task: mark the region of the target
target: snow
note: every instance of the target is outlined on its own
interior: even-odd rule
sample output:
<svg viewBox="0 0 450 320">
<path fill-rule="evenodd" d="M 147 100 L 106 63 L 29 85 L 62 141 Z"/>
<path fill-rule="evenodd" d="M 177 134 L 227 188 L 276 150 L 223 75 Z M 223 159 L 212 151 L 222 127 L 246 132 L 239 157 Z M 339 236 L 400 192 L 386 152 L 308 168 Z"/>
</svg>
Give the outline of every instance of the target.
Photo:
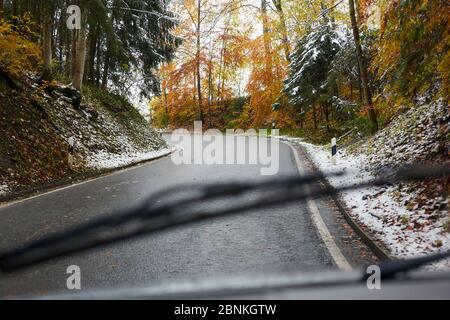
<svg viewBox="0 0 450 320">
<path fill-rule="evenodd" d="M 413 197 L 414 193 L 408 194 L 400 193 L 394 185 L 387 187 L 373 187 L 341 192 L 341 197 L 355 220 L 368 228 L 375 239 L 383 243 L 393 256 L 400 258 L 408 258 L 438 252 L 450 250 L 450 234 L 443 230 L 442 222 L 438 220 L 429 220 L 428 216 L 424 214 L 424 210 L 409 210 L 405 204 Z M 364 182 L 374 178 L 373 174 L 368 165 L 368 157 L 362 154 L 356 155 L 351 155 L 341 150 L 336 156 L 336 161 L 332 163 L 329 147 L 318 146 L 305 142 L 299 138 L 281 136 L 275 137 L 304 147 L 312 160 L 321 171 L 325 172 L 345 170 L 346 175 L 327 178 L 332 186 L 337 187 Z M 450 258 L 426 267 L 430 269 L 450 269 Z M 434 245 L 438 241 L 443 245 L 438 248 Z M 414 227 L 420 225 L 419 229 Z"/>
<path fill-rule="evenodd" d="M 292 72 L 285 81 L 284 90 L 290 94 L 292 103 L 296 104 L 304 101 L 305 97 L 299 94 L 299 90 L 295 89 L 304 79 L 308 78 L 308 74 L 315 73 L 318 67 L 317 64 L 331 63 L 330 49 L 335 54 L 348 43 L 349 37 L 347 28 L 343 25 L 339 25 L 335 28 L 330 25 L 320 25 L 315 31 L 300 39 L 296 46 L 292 55 L 292 60 L 290 64 L 290 68 Z M 326 83 L 322 83 L 322 87 L 326 88 Z M 307 84 L 303 84 L 302 86 L 307 86 Z M 315 95 L 316 91 L 311 94 Z M 327 81 L 325 79 L 320 81 Z"/>
<path fill-rule="evenodd" d="M 9 189 L 7 185 L 3 184 L 0 184 L 0 197 L 3 196 L 7 194 Z"/>
<path fill-rule="evenodd" d="M 174 149 L 165 148 L 160 150 L 154 151 L 143 151 L 129 152 L 120 154 L 116 154 L 104 151 L 100 151 L 96 153 L 89 155 L 86 160 L 86 165 L 94 169 L 110 169 L 125 166 L 143 161 L 150 160 L 164 156 L 170 154 Z"/>
</svg>

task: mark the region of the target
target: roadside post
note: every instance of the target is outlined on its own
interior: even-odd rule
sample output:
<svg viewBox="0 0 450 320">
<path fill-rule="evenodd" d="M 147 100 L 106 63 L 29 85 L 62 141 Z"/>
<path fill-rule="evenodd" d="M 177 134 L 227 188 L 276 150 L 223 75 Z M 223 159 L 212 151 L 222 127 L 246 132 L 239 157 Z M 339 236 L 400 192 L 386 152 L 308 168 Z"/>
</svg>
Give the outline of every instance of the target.
<svg viewBox="0 0 450 320">
<path fill-rule="evenodd" d="M 332 165 L 336 165 L 336 161 L 337 147 L 337 140 L 334 136 L 331 141 L 331 159 Z"/>
<path fill-rule="evenodd" d="M 75 140 L 73 136 L 71 136 L 68 140 L 68 145 L 67 149 L 68 157 L 68 164 L 69 168 L 73 170 L 74 166 L 74 154 L 75 144 Z"/>
</svg>

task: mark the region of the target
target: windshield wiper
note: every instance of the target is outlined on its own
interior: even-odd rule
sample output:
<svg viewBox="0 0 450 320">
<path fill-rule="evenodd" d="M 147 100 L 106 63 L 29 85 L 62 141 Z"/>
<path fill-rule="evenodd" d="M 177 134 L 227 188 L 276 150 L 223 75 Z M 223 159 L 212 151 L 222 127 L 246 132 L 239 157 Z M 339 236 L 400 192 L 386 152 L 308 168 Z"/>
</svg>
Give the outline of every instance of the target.
<svg viewBox="0 0 450 320">
<path fill-rule="evenodd" d="M 407 271 L 415 270 L 419 268 L 428 264 L 442 260 L 446 258 L 450 257 L 450 250 L 447 251 L 428 255 L 419 257 L 401 260 L 389 261 L 383 262 L 380 266 L 380 275 L 382 279 L 387 279 L 395 277 L 399 274 L 409 272 Z M 371 275 L 364 274 L 364 281 Z"/>
<path fill-rule="evenodd" d="M 321 197 L 335 194 L 340 191 L 349 190 L 371 186 L 387 185 L 402 181 L 422 180 L 428 178 L 439 178 L 450 174 L 450 166 L 425 166 L 421 165 L 408 167 L 398 170 L 390 170 L 391 174 L 366 182 L 355 184 L 343 185 L 337 188 L 315 184 L 325 177 L 344 175 L 344 171 L 325 174 L 321 173 L 315 173 L 303 176 L 294 176 L 271 179 L 260 182 L 237 182 L 214 184 L 192 185 L 179 186 L 159 193 L 151 197 L 140 206 L 98 219 L 70 230 L 35 241 L 13 250 L 0 254 L 0 272 L 11 272 L 56 258 L 121 241 L 179 226 L 274 206 L 282 205 L 314 197 Z M 242 195 L 257 191 L 262 194 L 253 200 L 244 203 L 237 201 Z M 213 210 L 198 207 L 206 203 L 213 203 L 218 201 L 225 202 L 229 206 L 221 206 Z M 168 198 L 181 193 L 187 196 L 168 202 Z M 314 183 L 316 188 L 310 188 Z"/>
</svg>

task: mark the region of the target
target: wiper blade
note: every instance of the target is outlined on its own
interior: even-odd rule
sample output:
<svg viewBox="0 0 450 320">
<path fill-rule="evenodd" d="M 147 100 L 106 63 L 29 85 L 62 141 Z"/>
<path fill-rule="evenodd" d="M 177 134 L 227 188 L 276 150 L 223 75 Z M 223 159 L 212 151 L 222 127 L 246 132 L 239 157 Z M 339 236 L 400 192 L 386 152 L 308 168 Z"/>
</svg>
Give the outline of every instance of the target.
<svg viewBox="0 0 450 320">
<path fill-rule="evenodd" d="M 10 272 L 55 258 L 101 246 L 151 233 L 180 225 L 231 214 L 228 210 L 209 212 L 200 211 L 196 212 L 188 208 L 208 201 L 223 198 L 230 199 L 259 188 L 272 188 L 279 191 L 298 187 L 311 182 L 318 181 L 323 178 L 323 174 L 317 173 L 303 176 L 295 176 L 268 180 L 261 182 L 238 182 L 215 184 L 189 185 L 178 186 L 158 193 L 152 196 L 142 204 L 134 208 L 123 210 L 106 217 L 99 218 L 70 230 L 43 238 L 16 249 L 0 254 L 0 272 Z M 181 194 L 186 196 L 171 203 L 163 205 L 157 205 L 174 194 Z M 270 202 L 285 201 L 282 199 L 274 200 Z M 233 211 L 246 210 L 241 207 Z M 257 208 L 258 204 L 249 206 Z M 343 173 L 339 172 L 332 175 L 338 175 Z"/>
<path fill-rule="evenodd" d="M 35 241 L 13 250 L 0 254 L 0 272 L 10 272 L 66 255 L 160 231 L 179 226 L 274 206 L 287 204 L 313 197 L 320 197 L 332 195 L 339 191 L 349 190 L 371 186 L 391 184 L 399 181 L 420 180 L 427 178 L 437 178 L 450 174 L 450 165 L 443 166 L 414 166 L 397 170 L 390 170 L 391 174 L 387 176 L 358 184 L 343 185 L 337 188 L 318 186 L 313 189 L 305 187 L 319 181 L 325 177 L 336 176 L 344 174 L 343 172 L 321 173 L 315 173 L 303 176 L 294 176 L 271 179 L 260 182 L 239 182 L 212 184 L 179 186 L 159 193 L 151 197 L 140 206 L 98 219 L 70 230 Z M 241 195 L 263 189 L 262 196 L 246 203 L 235 203 Z M 209 201 L 225 201 L 229 206 L 222 206 L 215 210 L 200 209 L 198 206 Z M 180 199 L 164 204 L 164 199 L 174 195 L 178 190 L 188 195 Z"/>
<path fill-rule="evenodd" d="M 409 259 L 402 260 L 390 261 L 385 262 L 380 265 L 380 275 L 382 279 L 387 279 L 392 278 L 402 273 L 417 269 L 425 265 L 442 260 L 446 258 L 450 257 L 450 250 L 448 251 L 442 252 Z M 371 275 L 364 274 L 363 279 L 366 280 Z"/>
</svg>

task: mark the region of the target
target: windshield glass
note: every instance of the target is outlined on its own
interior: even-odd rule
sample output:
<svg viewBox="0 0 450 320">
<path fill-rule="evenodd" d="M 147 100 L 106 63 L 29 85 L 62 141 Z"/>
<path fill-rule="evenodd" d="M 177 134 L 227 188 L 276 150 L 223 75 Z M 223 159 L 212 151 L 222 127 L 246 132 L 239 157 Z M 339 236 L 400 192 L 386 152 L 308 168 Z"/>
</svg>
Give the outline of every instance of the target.
<svg viewBox="0 0 450 320">
<path fill-rule="evenodd" d="M 294 2 L 290 1 L 181 0 L 165 1 L 46 1 L 43 5 L 4 0 L 0 5 L 0 297 L 40 296 L 103 288 L 145 287 L 160 281 L 221 278 L 232 281 L 237 275 L 286 274 L 297 271 L 325 274 L 329 271 L 374 270 L 383 262 L 447 252 L 450 248 L 449 173 L 448 42 L 447 2 L 399 1 L 381 5 L 375 2 L 333 1 Z M 449 271 L 450 260 L 444 258 L 425 265 L 424 271 Z M 413 26 L 407 17 L 421 13 L 424 17 Z M 430 36 L 412 36 L 416 27 Z"/>
</svg>

